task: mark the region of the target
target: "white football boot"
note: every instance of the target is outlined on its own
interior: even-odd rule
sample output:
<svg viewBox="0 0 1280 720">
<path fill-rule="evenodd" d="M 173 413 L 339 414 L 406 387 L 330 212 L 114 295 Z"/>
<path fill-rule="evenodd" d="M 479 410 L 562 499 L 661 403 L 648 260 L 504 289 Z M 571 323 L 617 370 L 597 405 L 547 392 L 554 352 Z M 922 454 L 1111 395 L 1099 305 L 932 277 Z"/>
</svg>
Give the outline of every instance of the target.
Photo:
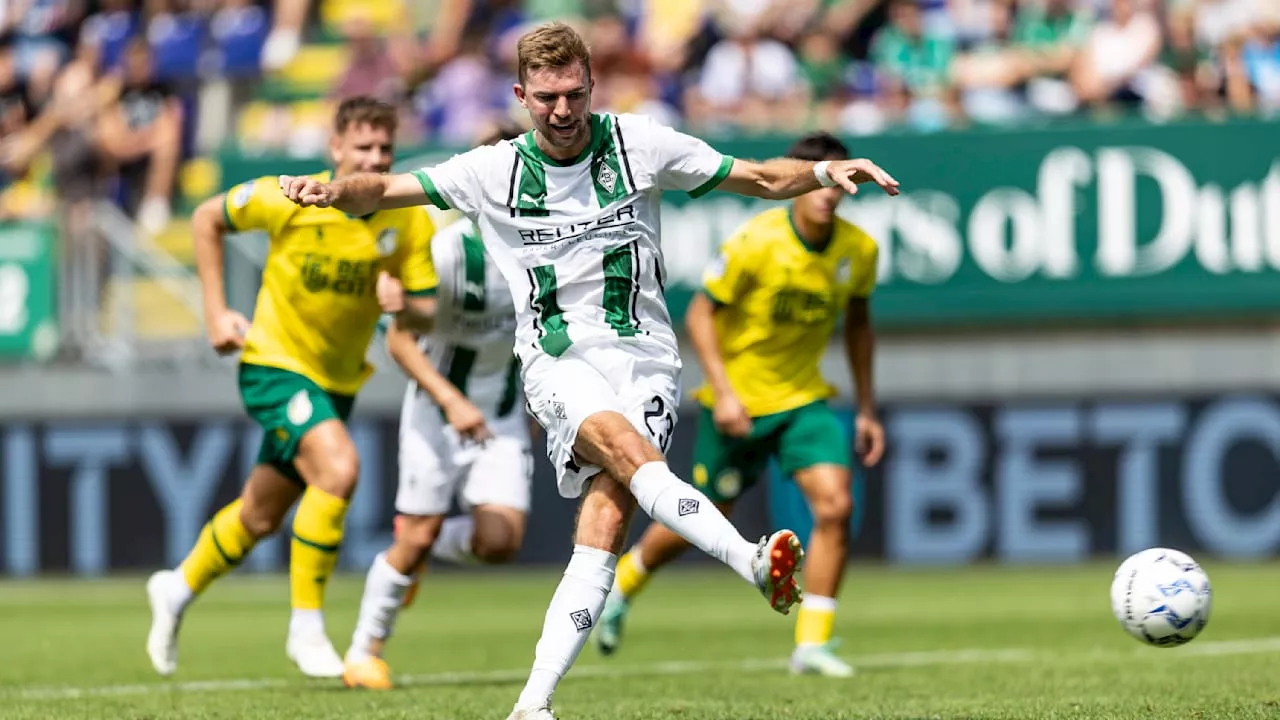
<svg viewBox="0 0 1280 720">
<path fill-rule="evenodd" d="M 181 613 L 173 609 L 168 590 L 171 583 L 181 580 L 173 570 L 162 570 L 152 574 L 145 585 L 152 616 L 152 621 L 146 644 L 147 653 L 156 672 L 165 677 L 172 675 L 177 669 L 178 653 L 177 636 L 182 617 Z"/>
<path fill-rule="evenodd" d="M 597 646 L 601 654 L 608 656 L 617 651 L 622 641 L 623 627 L 629 607 L 628 601 L 618 592 L 610 592 L 595 631 Z"/>
<path fill-rule="evenodd" d="M 855 669 L 846 662 L 834 654 L 835 642 L 825 644 L 796 647 L 791 657 L 789 665 L 790 672 L 794 674 L 815 675 L 826 677 L 841 678 L 852 677 L 855 673 Z"/>
<path fill-rule="evenodd" d="M 290 632 L 286 646 L 286 654 L 290 660 L 297 664 L 298 668 L 304 675 L 314 678 L 340 678 L 344 676 L 345 664 L 322 629 Z"/>
<path fill-rule="evenodd" d="M 752 567 L 757 587 L 769 601 L 772 608 L 782 614 L 789 614 L 791 607 L 802 601 L 802 593 L 793 576 L 802 569 L 805 553 L 797 536 L 791 530 L 781 530 L 762 538 L 752 559 Z"/>
</svg>

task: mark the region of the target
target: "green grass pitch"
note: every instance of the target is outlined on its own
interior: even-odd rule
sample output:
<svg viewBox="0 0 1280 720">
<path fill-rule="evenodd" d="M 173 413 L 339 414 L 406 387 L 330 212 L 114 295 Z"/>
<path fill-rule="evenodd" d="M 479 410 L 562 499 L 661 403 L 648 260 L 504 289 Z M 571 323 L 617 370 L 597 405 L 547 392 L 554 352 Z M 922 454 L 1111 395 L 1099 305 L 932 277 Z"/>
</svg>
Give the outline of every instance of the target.
<svg viewBox="0 0 1280 720">
<path fill-rule="evenodd" d="M 604 660 L 590 643 L 555 698 L 563 720 L 729 720 L 1162 718 L 1280 718 L 1280 565 L 1205 564 L 1215 588 L 1214 614 L 1203 636 L 1181 649 L 1148 649 L 1123 633 L 1111 617 L 1107 598 L 1113 563 L 1057 568 L 983 567 L 909 570 L 854 566 L 849 572 L 837 624 L 842 653 L 859 668 L 852 680 L 790 677 L 785 671 L 793 620 L 773 614 L 760 597 L 721 567 L 670 572 L 656 579 L 633 611 L 627 640 L 618 656 Z M 239 576 L 226 579 L 193 606 L 185 621 L 179 674 L 170 681 L 154 677 L 142 649 L 148 620 L 141 577 L 98 581 L 54 580 L 0 582 L 0 718 L 132 718 L 391 718 L 505 719 L 523 682 L 546 604 L 559 577 L 555 572 L 455 572 L 428 575 L 418 602 L 404 614 L 387 656 L 402 686 L 386 694 L 346 690 L 339 681 L 306 681 L 283 656 L 289 594 L 285 577 Z M 342 651 L 354 624 L 362 577 L 343 576 L 332 586 L 328 613 L 331 636 Z"/>
</svg>

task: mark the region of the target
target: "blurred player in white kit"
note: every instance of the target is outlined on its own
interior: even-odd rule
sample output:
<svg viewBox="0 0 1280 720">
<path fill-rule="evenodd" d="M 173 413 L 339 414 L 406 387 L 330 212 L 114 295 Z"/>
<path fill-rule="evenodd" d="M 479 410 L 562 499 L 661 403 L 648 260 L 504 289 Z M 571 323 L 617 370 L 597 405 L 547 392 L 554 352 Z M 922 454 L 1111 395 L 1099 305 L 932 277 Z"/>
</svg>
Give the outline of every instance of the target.
<svg viewBox="0 0 1280 720">
<path fill-rule="evenodd" d="M 530 429 L 513 346 L 516 326 L 515 305 L 505 282 L 487 254 L 473 222 L 461 218 L 436 233 L 429 248 L 440 279 L 434 328 L 422 339 L 393 323 L 387 329 L 387 350 L 410 378 L 401 411 L 399 445 L 399 483 L 396 498 L 396 531 L 394 544 L 376 557 L 368 573 L 357 626 L 345 660 L 344 683 L 352 687 L 387 690 L 393 684 L 382 652 L 400 610 L 408 605 L 429 557 L 458 564 L 508 562 L 520 548 L 529 506 L 532 465 Z M 521 129 L 503 124 L 482 145 L 516 138 Z M 388 277 L 378 292 L 393 299 L 404 290 Z M 447 517 L 456 496 L 464 514 Z"/>
</svg>

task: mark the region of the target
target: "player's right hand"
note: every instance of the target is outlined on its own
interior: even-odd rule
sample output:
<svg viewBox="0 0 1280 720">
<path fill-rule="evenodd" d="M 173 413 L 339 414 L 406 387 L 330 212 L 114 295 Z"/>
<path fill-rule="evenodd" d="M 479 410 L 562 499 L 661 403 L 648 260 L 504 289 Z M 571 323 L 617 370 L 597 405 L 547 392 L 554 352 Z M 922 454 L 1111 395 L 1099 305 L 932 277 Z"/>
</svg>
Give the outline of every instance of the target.
<svg viewBox="0 0 1280 720">
<path fill-rule="evenodd" d="M 446 419 L 450 425 L 460 436 L 464 440 L 482 444 L 493 437 L 492 433 L 488 427 L 483 413 L 465 397 L 459 396 L 444 408 Z"/>
<path fill-rule="evenodd" d="M 210 344 L 219 355 L 226 355 L 231 354 L 243 348 L 245 340 L 250 324 L 247 318 L 240 313 L 229 309 L 225 309 L 206 317 L 206 328 Z"/>
<path fill-rule="evenodd" d="M 279 186 L 284 194 L 293 202 L 304 207 L 312 206 L 321 207 L 330 207 L 336 199 L 331 185 L 312 177 L 280 175 L 278 179 Z"/>
<path fill-rule="evenodd" d="M 745 408 L 735 395 L 730 394 L 718 398 L 713 409 L 713 421 L 718 431 L 725 436 L 740 438 L 745 437 L 750 434 L 753 426 L 752 421 Z"/>
</svg>

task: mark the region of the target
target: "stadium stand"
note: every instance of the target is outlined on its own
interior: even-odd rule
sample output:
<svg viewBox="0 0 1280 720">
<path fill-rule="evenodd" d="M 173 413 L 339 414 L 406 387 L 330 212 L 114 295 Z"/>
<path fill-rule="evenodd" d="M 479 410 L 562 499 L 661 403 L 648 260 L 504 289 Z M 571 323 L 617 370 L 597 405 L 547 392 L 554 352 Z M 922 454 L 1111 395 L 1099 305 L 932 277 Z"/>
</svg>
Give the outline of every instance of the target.
<svg viewBox="0 0 1280 720">
<path fill-rule="evenodd" d="M 1280 5 L 1262 0 L 779 0 L 437 0 L 433 2 L 311 0 L 16 0 L 0 14 L 0 218 L 12 219 L 62 218 L 62 238 L 77 236 L 75 205 L 104 200 L 123 211 L 158 248 L 187 267 L 192 263 L 184 216 L 201 199 L 222 188 L 219 153 L 315 158 L 322 156 L 331 104 L 352 92 L 372 92 L 399 104 L 404 114 L 402 147 L 461 147 L 490 122 L 512 113 L 513 38 L 525 25 L 552 17 L 568 19 L 584 28 L 595 50 L 598 108 L 646 113 L 707 136 L 791 133 L 820 126 L 855 135 L 989 125 L 1005 126 L 1141 114 L 1156 122 L 1193 114 L 1214 118 L 1280 110 Z M 134 286 L 101 293 L 104 301 L 130 292 L 150 298 L 145 273 L 126 276 Z M 196 316 L 178 331 L 166 317 L 139 326 L 200 334 Z M 139 310 L 164 314 L 163 303 L 139 302 Z"/>
</svg>

